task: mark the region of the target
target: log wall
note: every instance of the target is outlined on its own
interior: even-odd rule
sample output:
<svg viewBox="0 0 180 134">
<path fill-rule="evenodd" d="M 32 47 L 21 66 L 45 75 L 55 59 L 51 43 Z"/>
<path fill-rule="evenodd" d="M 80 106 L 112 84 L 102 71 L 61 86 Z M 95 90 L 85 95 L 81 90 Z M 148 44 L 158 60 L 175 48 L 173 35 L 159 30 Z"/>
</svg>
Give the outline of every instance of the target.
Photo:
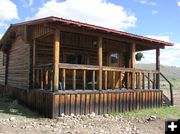
<svg viewBox="0 0 180 134">
<path fill-rule="evenodd" d="M 7 66 L 3 65 L 3 53 L 4 52 L 0 51 L 0 85 L 5 85 L 5 67 Z"/>
<path fill-rule="evenodd" d="M 19 37 L 18 37 L 11 46 L 8 53 L 9 53 L 8 65 L 7 76 L 7 85 L 18 88 L 24 89 L 28 89 L 29 87 L 29 83 L 30 59 L 30 49 L 29 44 L 27 44 Z"/>
<path fill-rule="evenodd" d="M 65 32 L 61 32 L 61 39 L 60 58 L 60 63 L 65 63 L 66 61 L 66 55 L 78 55 L 80 54 L 86 57 L 86 64 L 91 65 L 98 65 L 98 51 L 97 53 L 98 47 L 98 42 L 97 37 L 93 36 L 90 36 L 79 34 Z M 127 59 L 128 61 L 127 56 L 129 49 L 129 45 L 126 43 L 111 40 L 105 39 L 103 39 L 103 65 L 105 66 L 109 65 L 108 60 L 109 62 L 109 56 L 111 52 L 118 52 L 120 57 L 119 66 L 123 67 L 125 66 L 125 62 Z M 53 35 L 52 35 L 47 36 L 47 37 L 39 39 L 36 42 L 36 64 L 44 64 L 53 63 L 53 39 L 54 41 Z"/>
</svg>

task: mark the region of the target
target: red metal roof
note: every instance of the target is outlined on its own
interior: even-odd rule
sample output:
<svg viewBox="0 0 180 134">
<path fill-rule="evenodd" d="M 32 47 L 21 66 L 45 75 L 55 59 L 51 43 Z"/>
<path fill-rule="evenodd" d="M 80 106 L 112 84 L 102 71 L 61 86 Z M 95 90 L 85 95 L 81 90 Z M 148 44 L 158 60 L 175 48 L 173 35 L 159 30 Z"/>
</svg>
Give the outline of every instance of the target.
<svg viewBox="0 0 180 134">
<path fill-rule="evenodd" d="M 58 22 L 70 24 L 76 25 L 80 27 L 82 27 L 80 26 L 90 28 L 92 29 L 99 30 L 104 32 L 117 34 L 122 36 L 126 36 L 132 38 L 134 38 L 142 40 L 156 43 L 166 46 L 172 46 L 175 44 L 159 40 L 146 37 L 138 35 L 125 32 L 119 31 L 112 29 L 106 28 L 99 26 L 89 24 L 76 21 L 70 20 L 65 19 L 51 16 L 51 17 L 44 18 L 35 20 L 33 20 L 21 23 L 15 24 L 16 25 L 20 25 L 24 24 L 31 25 L 39 23 L 48 22 Z"/>
</svg>

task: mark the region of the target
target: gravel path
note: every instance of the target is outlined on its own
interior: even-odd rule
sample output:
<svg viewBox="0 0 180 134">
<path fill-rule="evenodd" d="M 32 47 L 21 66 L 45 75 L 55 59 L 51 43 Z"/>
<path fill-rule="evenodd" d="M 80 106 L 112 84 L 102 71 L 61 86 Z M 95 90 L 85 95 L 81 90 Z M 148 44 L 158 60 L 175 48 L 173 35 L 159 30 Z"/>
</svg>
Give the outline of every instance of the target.
<svg viewBox="0 0 180 134">
<path fill-rule="evenodd" d="M 153 127 L 162 123 L 163 121 L 154 117 L 153 116 L 148 119 L 142 119 L 134 118 L 130 119 L 119 116 L 110 116 L 106 114 L 107 115 L 101 116 L 96 116 L 93 112 L 93 114 L 85 116 L 66 116 L 51 120 L 49 119 L 45 119 L 23 120 L 19 120 L 13 117 L 6 119 L 0 120 L 0 133 L 5 134 L 15 133 L 22 134 L 26 133 L 27 134 L 35 134 L 39 133 L 52 134 L 50 133 L 57 134 L 138 134 L 142 133 L 151 134 L 155 132 L 162 133 L 163 133 L 164 129 L 162 124 L 159 128 L 155 127 L 155 130 Z M 151 127 L 154 129 L 150 129 L 150 125 Z"/>
</svg>

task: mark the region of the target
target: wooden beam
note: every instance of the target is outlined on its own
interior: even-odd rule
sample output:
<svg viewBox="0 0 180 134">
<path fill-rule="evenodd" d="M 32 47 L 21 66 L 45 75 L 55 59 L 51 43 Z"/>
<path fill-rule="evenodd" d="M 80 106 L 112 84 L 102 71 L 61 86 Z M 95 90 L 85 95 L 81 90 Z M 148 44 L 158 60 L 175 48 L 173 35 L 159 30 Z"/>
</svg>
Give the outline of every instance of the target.
<svg viewBox="0 0 180 134">
<path fill-rule="evenodd" d="M 105 72 L 105 89 L 109 88 L 107 86 L 108 81 L 107 83 L 107 76 L 108 74 L 106 70 Z"/>
<path fill-rule="evenodd" d="M 44 70 L 45 69 L 41 68 L 41 89 L 44 89 Z"/>
<path fill-rule="evenodd" d="M 115 82 L 116 76 L 116 72 L 113 71 L 112 73 L 113 73 L 112 77 L 113 76 L 112 80 L 113 79 L 112 89 L 115 89 Z"/>
<path fill-rule="evenodd" d="M 103 60 L 102 55 L 103 57 L 102 53 L 103 55 L 102 48 L 103 43 L 102 45 L 103 40 L 102 37 L 99 37 L 98 40 L 98 54 L 99 68 L 99 90 L 103 89 L 102 88 L 102 65 L 103 63 L 102 62 Z"/>
<path fill-rule="evenodd" d="M 135 55 L 136 49 L 136 45 L 134 42 L 131 46 L 131 68 L 134 70 L 135 69 L 135 60 L 136 62 Z M 134 71 L 132 73 L 132 89 L 135 89 L 135 71 Z"/>
<path fill-rule="evenodd" d="M 86 70 L 83 70 L 83 88 L 85 91 L 86 87 Z"/>
<path fill-rule="evenodd" d="M 160 50 L 158 47 L 156 50 L 156 70 L 160 72 Z M 156 89 L 160 89 L 160 77 L 159 73 L 157 74 L 156 75 Z"/>
<path fill-rule="evenodd" d="M 73 90 L 76 90 L 76 70 L 74 68 L 73 73 Z"/>
<path fill-rule="evenodd" d="M 122 89 L 122 72 L 119 72 L 119 88 Z"/>
<path fill-rule="evenodd" d="M 93 91 L 95 88 L 95 83 L 96 85 L 95 81 L 95 77 L 96 73 L 93 69 L 93 74 L 92 83 L 93 81 L 92 86 Z"/>
<path fill-rule="evenodd" d="M 136 48 L 136 44 L 134 42 L 131 46 L 131 68 L 134 68 L 135 70 L 135 63 L 136 61 L 135 56 Z"/>
<path fill-rule="evenodd" d="M 63 68 L 62 71 L 62 80 L 63 90 L 67 89 L 66 88 L 66 69 Z"/>
<path fill-rule="evenodd" d="M 148 73 L 148 79 L 147 77 L 148 81 L 148 89 L 150 89 L 150 81 L 151 77 L 150 79 L 150 73 Z"/>
<path fill-rule="evenodd" d="M 54 35 L 54 91 L 57 92 L 59 88 L 59 62 L 60 48 L 60 31 L 57 29 L 56 28 Z"/>
</svg>

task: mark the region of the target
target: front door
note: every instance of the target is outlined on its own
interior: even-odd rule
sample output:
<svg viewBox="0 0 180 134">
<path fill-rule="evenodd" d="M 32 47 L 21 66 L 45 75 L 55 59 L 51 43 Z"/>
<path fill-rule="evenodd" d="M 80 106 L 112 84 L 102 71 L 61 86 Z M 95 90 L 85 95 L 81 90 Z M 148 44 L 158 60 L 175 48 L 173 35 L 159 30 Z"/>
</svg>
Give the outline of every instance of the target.
<svg viewBox="0 0 180 134">
<path fill-rule="evenodd" d="M 108 66 L 113 67 L 119 67 L 121 66 L 121 62 L 120 58 L 121 60 L 120 53 L 119 51 L 110 51 L 108 55 L 108 62 L 107 60 Z M 113 72 L 111 71 L 109 72 L 108 73 L 108 88 L 110 89 L 114 88 L 118 88 L 119 86 L 119 74 L 118 72 L 114 72 L 115 74 L 115 78 L 113 81 Z"/>
</svg>

